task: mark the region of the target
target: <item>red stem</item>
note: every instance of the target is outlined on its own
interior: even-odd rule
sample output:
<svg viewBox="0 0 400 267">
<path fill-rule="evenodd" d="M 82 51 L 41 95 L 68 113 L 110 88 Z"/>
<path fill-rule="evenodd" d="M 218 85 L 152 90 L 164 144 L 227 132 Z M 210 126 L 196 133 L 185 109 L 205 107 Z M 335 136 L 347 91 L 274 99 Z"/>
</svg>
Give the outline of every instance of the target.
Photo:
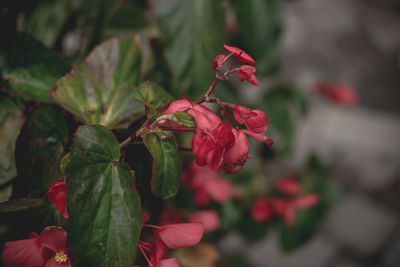
<svg viewBox="0 0 400 267">
<path fill-rule="evenodd" d="M 143 250 L 142 246 L 139 244 L 138 243 L 138 247 L 141 252 L 146 260 L 149 266 L 153 266 L 153 265 L 148 258 L 146 254 Z"/>
<path fill-rule="evenodd" d="M 160 129 L 169 131 L 178 132 L 195 132 L 196 130 L 196 128 L 180 127 L 160 127 Z"/>
<path fill-rule="evenodd" d="M 161 227 L 159 226 L 147 224 L 142 225 L 145 227 L 155 228 L 153 229 L 161 230 Z"/>
</svg>

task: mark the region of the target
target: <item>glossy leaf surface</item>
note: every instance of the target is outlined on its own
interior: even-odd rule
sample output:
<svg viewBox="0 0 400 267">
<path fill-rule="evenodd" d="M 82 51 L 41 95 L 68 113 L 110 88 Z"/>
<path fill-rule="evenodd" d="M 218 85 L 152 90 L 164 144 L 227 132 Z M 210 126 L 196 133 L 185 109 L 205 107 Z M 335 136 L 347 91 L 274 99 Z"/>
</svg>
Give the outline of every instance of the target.
<svg viewBox="0 0 400 267">
<path fill-rule="evenodd" d="M 163 88 L 154 82 L 147 81 L 132 89 L 131 91 L 136 100 L 144 104 L 149 110 L 149 116 L 154 117 L 157 113 L 157 108 L 169 104 L 173 99 Z"/>
<path fill-rule="evenodd" d="M 51 95 L 55 101 L 67 110 L 78 117 L 84 122 L 88 124 L 101 124 L 109 128 L 125 128 L 132 122 L 144 115 L 144 108 L 142 104 L 138 102 L 130 95 L 129 90 L 140 83 L 142 80 L 140 73 L 141 61 L 141 53 L 134 36 L 132 37 L 114 38 L 104 42 L 94 49 L 86 59 L 82 63 L 75 66 L 72 71 L 57 81 L 56 87 L 51 91 Z"/>
<path fill-rule="evenodd" d="M 132 266 L 134 261 L 136 248 L 142 225 L 142 221 L 139 195 L 133 187 L 134 183 L 134 175 L 126 163 L 119 162 L 120 154 L 118 142 L 111 132 L 102 126 L 96 125 L 94 126 L 83 126 L 78 129 L 70 155 L 70 161 L 66 170 L 67 178 L 67 205 L 70 218 L 70 229 L 68 235 L 68 242 L 74 264 L 78 266 Z"/>
<path fill-rule="evenodd" d="M 151 185 L 153 194 L 164 198 L 168 198 L 173 196 L 177 193 L 179 186 L 181 174 L 181 167 L 179 154 L 177 144 L 175 138 L 163 135 L 162 131 L 145 131 L 143 135 L 143 142 L 150 152 L 153 158 L 153 175 Z"/>
</svg>

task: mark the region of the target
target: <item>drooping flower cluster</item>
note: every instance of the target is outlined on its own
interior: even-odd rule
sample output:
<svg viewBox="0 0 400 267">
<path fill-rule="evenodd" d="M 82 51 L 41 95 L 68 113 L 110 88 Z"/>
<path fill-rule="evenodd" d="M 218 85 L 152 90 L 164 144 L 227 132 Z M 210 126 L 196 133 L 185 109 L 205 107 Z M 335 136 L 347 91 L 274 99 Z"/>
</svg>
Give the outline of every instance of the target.
<svg viewBox="0 0 400 267">
<path fill-rule="evenodd" d="M 287 227 L 293 227 L 295 224 L 296 209 L 307 209 L 312 207 L 319 202 L 320 198 L 319 194 L 313 193 L 301 195 L 303 189 L 301 185 L 294 176 L 287 176 L 279 180 L 276 185 L 277 190 L 285 196 L 281 197 L 259 197 L 254 202 L 251 211 L 251 215 L 254 220 L 260 222 L 266 222 L 275 216 L 282 217 Z"/>
<path fill-rule="evenodd" d="M 202 238 L 204 231 L 203 225 L 199 223 L 178 223 L 176 224 L 168 224 L 160 226 L 144 224 L 145 227 L 150 227 L 154 229 L 155 242 L 139 241 L 138 248 L 142 253 L 148 264 L 148 267 L 180 267 L 177 258 L 168 258 L 169 250 L 174 249 L 190 247 L 196 245 Z M 150 214 L 146 212 L 143 216 L 145 224 L 150 218 Z"/>
<path fill-rule="evenodd" d="M 31 233 L 31 238 L 22 240 L 12 241 L 6 242 L 2 254 L 2 262 L 5 267 L 24 267 L 28 266 L 37 267 L 72 267 L 70 260 L 69 252 L 67 247 L 66 232 L 62 229 L 54 226 L 45 228 L 39 237 L 36 233 Z"/>
</svg>

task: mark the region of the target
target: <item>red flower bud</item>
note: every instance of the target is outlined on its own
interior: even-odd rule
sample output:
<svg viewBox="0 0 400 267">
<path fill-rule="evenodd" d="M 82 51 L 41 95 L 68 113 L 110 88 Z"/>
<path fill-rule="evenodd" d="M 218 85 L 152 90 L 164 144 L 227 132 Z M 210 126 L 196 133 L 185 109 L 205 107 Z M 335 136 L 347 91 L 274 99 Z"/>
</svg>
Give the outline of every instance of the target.
<svg viewBox="0 0 400 267">
<path fill-rule="evenodd" d="M 257 78 L 255 77 L 254 73 L 256 70 L 253 66 L 247 65 L 243 65 L 238 68 L 237 73 L 238 77 L 240 81 L 247 80 L 257 86 L 258 84 Z"/>
<path fill-rule="evenodd" d="M 255 133 L 261 133 L 265 131 L 267 127 L 268 121 L 266 114 L 263 111 L 259 110 L 252 110 L 248 108 L 239 105 L 235 105 L 233 111 L 233 115 L 236 121 L 241 124 L 245 124 L 246 128 L 251 131 Z"/>
<path fill-rule="evenodd" d="M 213 60 L 212 64 L 212 68 L 217 71 L 219 71 L 220 67 L 224 64 L 225 55 L 217 55 L 215 59 Z"/>
<path fill-rule="evenodd" d="M 228 52 L 233 54 L 237 59 L 241 61 L 251 65 L 255 65 L 256 63 L 252 57 L 251 57 L 246 53 L 242 50 L 236 47 L 235 47 L 224 45 L 224 49 Z"/>
<path fill-rule="evenodd" d="M 66 196 L 67 186 L 65 182 L 57 181 L 52 184 L 47 193 L 46 191 L 46 197 L 47 195 L 49 201 L 53 203 L 57 210 L 68 220 L 69 216 L 67 211 L 66 200 Z"/>
</svg>

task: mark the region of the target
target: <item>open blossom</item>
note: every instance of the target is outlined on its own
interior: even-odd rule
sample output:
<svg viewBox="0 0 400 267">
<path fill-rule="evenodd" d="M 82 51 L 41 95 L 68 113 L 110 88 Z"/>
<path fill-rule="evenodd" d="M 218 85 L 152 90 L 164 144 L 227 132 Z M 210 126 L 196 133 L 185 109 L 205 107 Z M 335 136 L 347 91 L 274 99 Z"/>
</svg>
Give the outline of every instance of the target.
<svg viewBox="0 0 400 267">
<path fill-rule="evenodd" d="M 72 267 L 67 246 L 66 233 L 63 229 L 56 227 L 48 227 L 43 230 L 40 236 L 32 233 L 30 239 L 11 241 L 5 243 L 2 254 L 2 262 L 5 267 L 24 267 L 28 266 L 37 267 Z"/>
<path fill-rule="evenodd" d="M 159 226 L 145 224 L 144 227 L 151 227 L 155 229 L 155 243 L 142 241 L 139 240 L 138 247 L 148 263 L 148 267 L 178 267 L 179 264 L 176 258 L 168 258 L 169 249 L 175 249 L 189 247 L 196 245 L 202 238 L 204 231 L 203 225 L 199 223 L 179 223 L 177 224 L 171 224 Z M 146 256 L 149 252 L 150 257 Z"/>
<path fill-rule="evenodd" d="M 65 182 L 59 181 L 55 181 L 50 187 L 46 195 L 49 201 L 53 203 L 57 210 L 67 219 L 69 218 L 68 212 L 67 211 L 66 200 L 66 196 L 67 186 Z"/>
</svg>

